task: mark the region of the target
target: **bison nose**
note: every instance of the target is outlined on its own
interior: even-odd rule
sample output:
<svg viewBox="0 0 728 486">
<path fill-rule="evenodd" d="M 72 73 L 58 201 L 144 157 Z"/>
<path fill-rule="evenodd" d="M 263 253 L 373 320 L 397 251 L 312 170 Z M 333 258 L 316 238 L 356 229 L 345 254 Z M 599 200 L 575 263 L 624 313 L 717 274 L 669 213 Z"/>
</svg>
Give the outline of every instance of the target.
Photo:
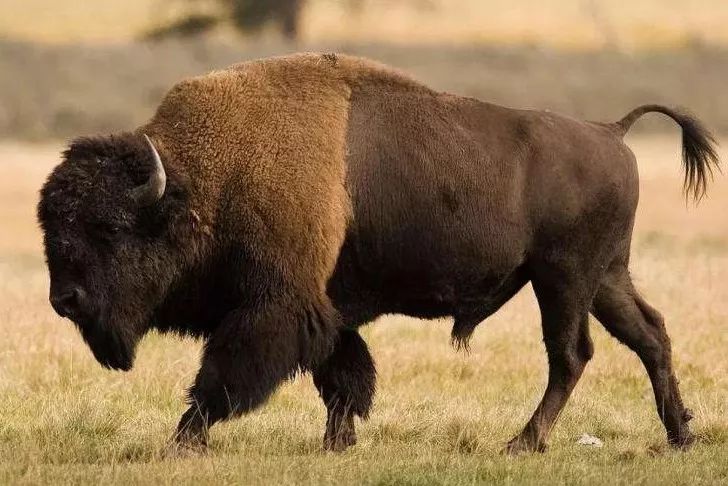
<svg viewBox="0 0 728 486">
<path fill-rule="evenodd" d="M 61 317 L 67 317 L 72 319 L 79 316 L 84 299 L 85 293 L 80 287 L 74 286 L 75 287 L 66 288 L 57 293 L 53 293 L 50 297 L 50 301 L 53 308 Z"/>
</svg>

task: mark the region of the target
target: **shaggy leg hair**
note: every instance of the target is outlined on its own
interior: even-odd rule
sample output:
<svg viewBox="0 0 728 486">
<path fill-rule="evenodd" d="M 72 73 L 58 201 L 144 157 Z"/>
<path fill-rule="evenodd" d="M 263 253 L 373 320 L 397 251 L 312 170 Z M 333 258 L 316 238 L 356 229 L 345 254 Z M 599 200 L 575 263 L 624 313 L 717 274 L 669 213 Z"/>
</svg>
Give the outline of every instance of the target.
<svg viewBox="0 0 728 486">
<path fill-rule="evenodd" d="M 658 413 L 666 429 L 669 442 L 674 446 L 682 448 L 689 446 L 695 439 L 689 429 L 688 422 L 692 417 L 692 412 L 684 407 L 671 361 L 671 347 L 662 316 L 643 299 L 634 288 L 625 264 L 618 262 L 610 270 L 603 280 L 594 301 L 593 312 L 597 318 L 611 334 L 635 352 L 644 364 L 652 384 Z"/>
<path fill-rule="evenodd" d="M 263 404 L 282 382 L 299 371 L 310 370 L 325 360 L 332 350 L 339 323 L 338 315 L 327 299 L 322 298 L 318 302 L 306 305 L 295 299 L 280 299 L 272 303 L 260 304 L 251 309 L 242 308 L 230 313 L 206 343 L 200 369 L 189 394 L 190 407 L 185 413 L 179 423 L 176 439 L 179 443 L 192 446 L 204 446 L 207 442 L 207 430 L 216 422 L 245 413 Z"/>
<path fill-rule="evenodd" d="M 313 372 L 314 382 L 327 408 L 327 421 L 324 439 L 324 449 L 341 451 L 356 443 L 356 436 L 354 424 L 354 414 L 365 420 L 368 416 L 375 390 L 376 371 L 372 358 L 365 343 L 356 330 L 346 329 L 341 331 L 333 352 L 325 362 Z"/>
</svg>

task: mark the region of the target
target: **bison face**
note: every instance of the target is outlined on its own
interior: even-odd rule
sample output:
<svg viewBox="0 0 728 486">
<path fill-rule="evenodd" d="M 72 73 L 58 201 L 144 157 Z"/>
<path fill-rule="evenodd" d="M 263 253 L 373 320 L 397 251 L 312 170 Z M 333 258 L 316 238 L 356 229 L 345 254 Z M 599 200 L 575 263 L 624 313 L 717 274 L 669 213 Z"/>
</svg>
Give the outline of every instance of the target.
<svg viewBox="0 0 728 486">
<path fill-rule="evenodd" d="M 114 137 L 76 140 L 64 154 L 64 160 L 51 174 L 42 190 L 38 210 L 38 218 L 44 234 L 45 253 L 50 275 L 50 303 L 59 315 L 73 321 L 99 362 L 108 368 L 128 370 L 132 367 L 136 344 L 149 327 L 155 307 L 161 303 L 175 275 L 177 265 L 175 260 L 169 227 L 173 206 L 181 200 L 179 185 L 169 184 L 160 157 L 149 139 L 144 136 L 126 134 Z"/>
</svg>

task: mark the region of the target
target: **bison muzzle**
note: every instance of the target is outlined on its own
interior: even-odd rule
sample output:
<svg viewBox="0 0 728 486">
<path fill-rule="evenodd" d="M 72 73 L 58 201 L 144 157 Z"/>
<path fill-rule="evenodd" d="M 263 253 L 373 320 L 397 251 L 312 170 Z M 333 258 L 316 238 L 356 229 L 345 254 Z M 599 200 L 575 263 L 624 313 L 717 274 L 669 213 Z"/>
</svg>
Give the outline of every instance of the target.
<svg viewBox="0 0 728 486">
<path fill-rule="evenodd" d="M 507 446 L 509 452 L 545 450 L 547 436 L 593 353 L 588 317 L 591 312 L 608 331 L 638 354 L 651 378 L 658 410 L 670 443 L 683 448 L 693 441 L 671 361 L 670 342 L 661 315 L 635 290 L 628 271 L 631 238 L 638 196 L 637 166 L 622 137 L 641 114 L 656 111 L 673 118 L 682 128 L 686 191 L 699 199 L 717 162 L 713 139 L 697 120 L 682 112 L 655 105 L 641 106 L 616 123 L 586 122 L 548 112 L 512 109 L 435 91 L 383 65 L 347 56 L 305 54 L 250 62 L 178 83 L 165 97 L 153 118 L 134 132 L 73 140 L 43 187 L 38 209 L 51 281 L 50 300 L 57 313 L 72 320 L 102 366 L 130 370 L 138 341 L 151 329 L 203 338 L 203 357 L 175 438 L 182 445 L 205 445 L 210 425 L 261 406 L 281 382 L 299 372 L 310 372 L 328 411 L 324 447 L 338 451 L 356 442 L 354 419 L 368 416 L 375 388 L 375 366 L 357 328 L 383 314 L 399 313 L 422 318 L 452 317 L 454 345 L 465 348 L 474 329 L 530 281 L 540 306 L 549 370 L 545 395 L 525 428 Z"/>
</svg>

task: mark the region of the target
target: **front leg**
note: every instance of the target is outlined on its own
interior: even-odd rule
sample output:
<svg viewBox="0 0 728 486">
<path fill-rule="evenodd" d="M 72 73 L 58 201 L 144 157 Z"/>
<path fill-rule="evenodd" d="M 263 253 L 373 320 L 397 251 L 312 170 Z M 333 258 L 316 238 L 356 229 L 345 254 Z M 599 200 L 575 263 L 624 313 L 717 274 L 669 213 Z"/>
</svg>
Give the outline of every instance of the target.
<svg viewBox="0 0 728 486">
<path fill-rule="evenodd" d="M 327 420 L 323 443 L 326 450 L 342 451 L 356 443 L 354 415 L 366 420 L 369 414 L 375 389 L 376 377 L 375 365 L 366 344 L 356 330 L 344 329 L 340 333 L 333 351 L 329 357 L 313 371 L 313 380 L 327 409 Z"/>
<path fill-rule="evenodd" d="M 201 367 L 189 392 L 190 407 L 180 419 L 175 438 L 178 444 L 195 448 L 207 445 L 208 430 L 216 422 L 248 412 L 263 404 L 283 381 L 299 371 L 312 369 L 330 354 L 339 326 L 337 314 L 325 296 L 315 299 L 288 298 L 259 304 L 251 308 L 239 308 L 229 314 L 205 344 Z"/>
</svg>

